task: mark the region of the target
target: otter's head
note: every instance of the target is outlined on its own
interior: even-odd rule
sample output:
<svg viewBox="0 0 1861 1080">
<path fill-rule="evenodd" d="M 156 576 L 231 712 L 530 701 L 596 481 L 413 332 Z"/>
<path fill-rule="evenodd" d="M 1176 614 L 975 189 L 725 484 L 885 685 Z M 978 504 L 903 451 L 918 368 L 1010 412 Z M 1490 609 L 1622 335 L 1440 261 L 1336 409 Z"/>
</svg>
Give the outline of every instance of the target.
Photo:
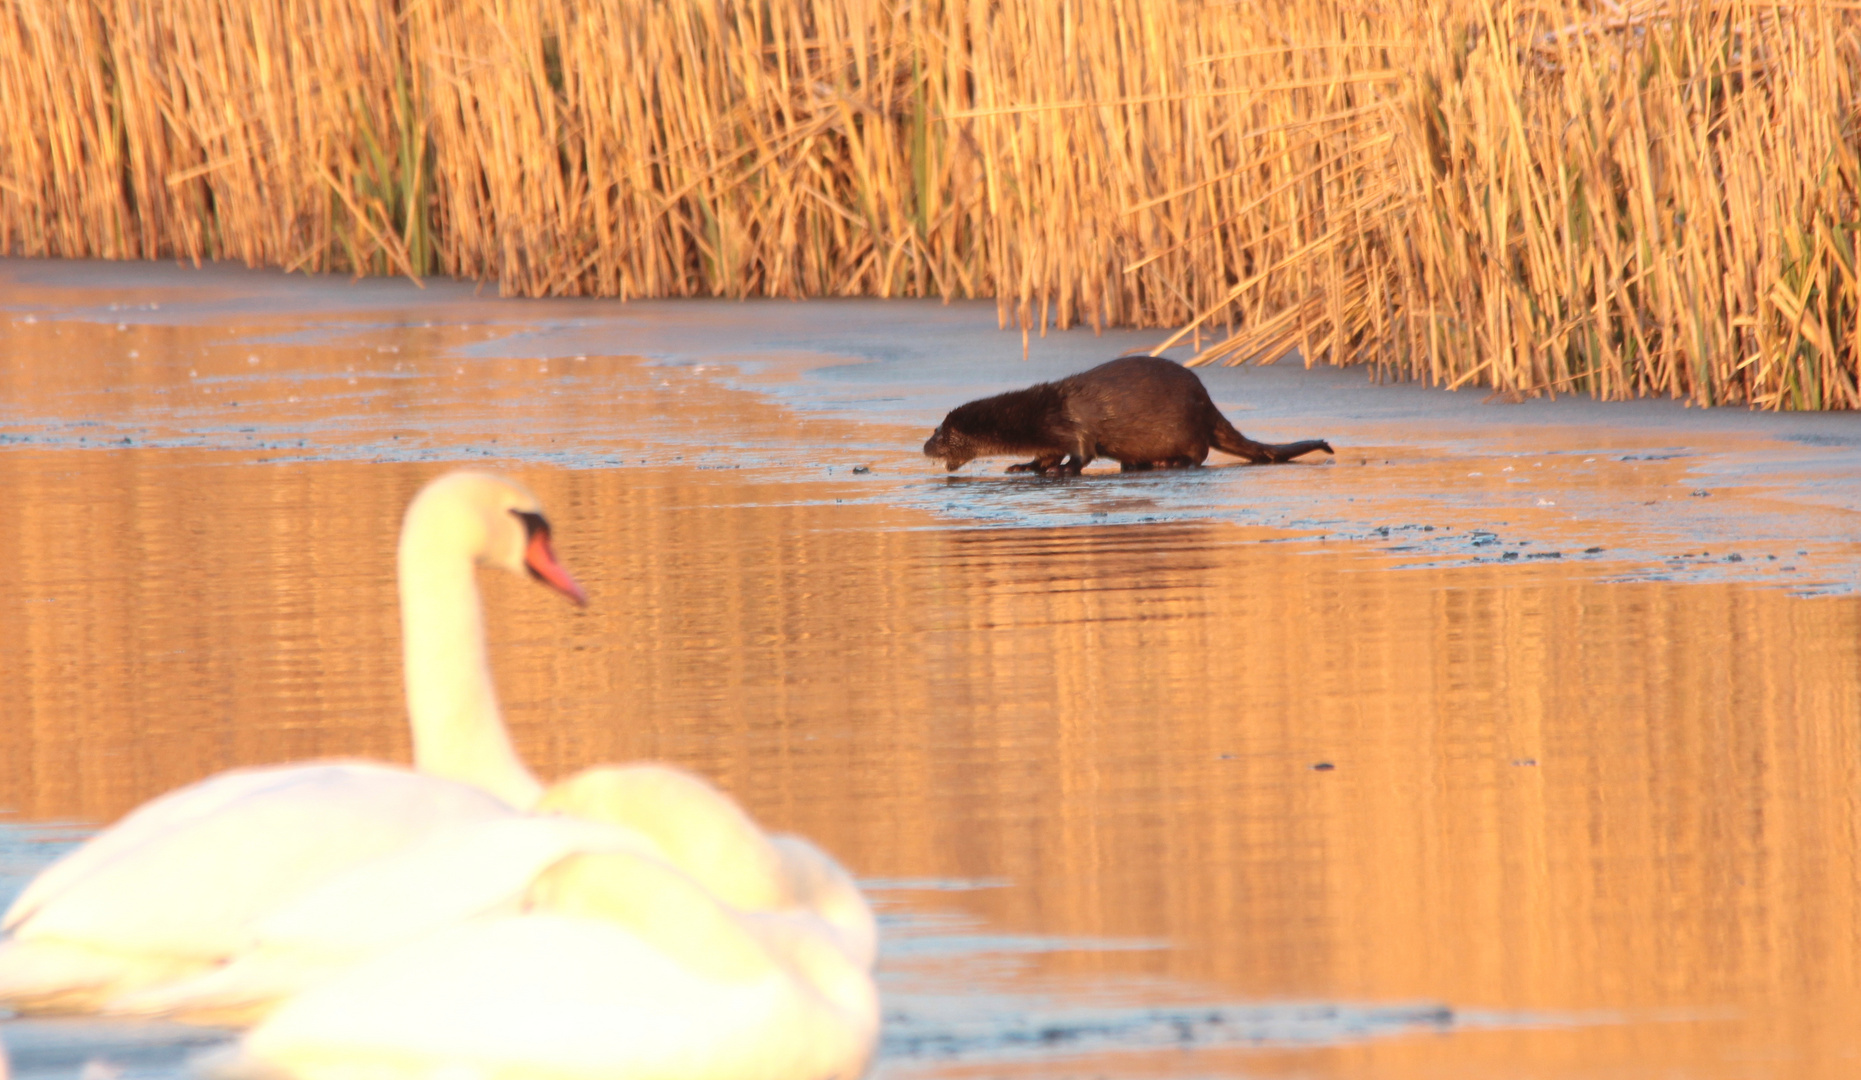
<svg viewBox="0 0 1861 1080">
<path fill-rule="evenodd" d="M 924 445 L 923 450 L 925 457 L 943 460 L 947 471 L 954 472 L 985 451 L 978 441 L 965 427 L 965 411 L 969 406 L 963 406 L 950 412 Z"/>
</svg>

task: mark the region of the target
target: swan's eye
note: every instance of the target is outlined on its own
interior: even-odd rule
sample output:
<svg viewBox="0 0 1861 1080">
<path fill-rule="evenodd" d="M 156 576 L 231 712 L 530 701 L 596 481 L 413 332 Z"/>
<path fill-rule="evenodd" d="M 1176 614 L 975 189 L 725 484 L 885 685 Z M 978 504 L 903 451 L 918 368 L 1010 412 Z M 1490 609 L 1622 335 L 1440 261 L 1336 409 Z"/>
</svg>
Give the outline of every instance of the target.
<svg viewBox="0 0 1861 1080">
<path fill-rule="evenodd" d="M 539 536 L 547 540 L 550 536 L 550 527 L 546 519 L 541 514 L 513 509 L 509 512 L 521 521 L 526 531 L 526 539 L 533 540 Z"/>
</svg>

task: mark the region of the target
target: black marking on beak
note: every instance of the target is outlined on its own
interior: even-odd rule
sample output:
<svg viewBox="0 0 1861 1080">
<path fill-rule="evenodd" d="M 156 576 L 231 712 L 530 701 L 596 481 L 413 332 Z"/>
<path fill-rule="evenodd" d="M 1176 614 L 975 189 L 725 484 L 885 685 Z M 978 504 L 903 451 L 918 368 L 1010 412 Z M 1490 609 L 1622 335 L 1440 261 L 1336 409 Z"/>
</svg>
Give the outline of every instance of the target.
<svg viewBox="0 0 1861 1080">
<path fill-rule="evenodd" d="M 534 541 L 539 535 L 545 542 L 549 541 L 551 534 L 550 526 L 546 518 L 539 513 L 511 509 L 510 513 L 523 524 L 526 534 L 526 543 Z M 526 563 L 526 569 L 532 578 L 541 581 L 546 581 L 543 575 Z"/>
</svg>

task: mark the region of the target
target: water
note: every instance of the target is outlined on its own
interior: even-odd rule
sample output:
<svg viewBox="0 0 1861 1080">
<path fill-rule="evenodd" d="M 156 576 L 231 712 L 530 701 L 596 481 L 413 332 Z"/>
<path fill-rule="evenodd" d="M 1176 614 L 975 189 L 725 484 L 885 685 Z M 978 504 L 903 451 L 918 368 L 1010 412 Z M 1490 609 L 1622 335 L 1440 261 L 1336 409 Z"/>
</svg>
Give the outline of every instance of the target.
<svg viewBox="0 0 1861 1080">
<path fill-rule="evenodd" d="M 1329 372 L 1220 370 L 1207 379 L 1240 428 L 1259 438 L 1331 437 L 1335 463 L 1061 480 L 998 477 L 999 460 L 945 478 L 915 450 L 948 405 L 1146 345 L 1144 335 L 1050 336 L 1027 363 L 980 305 L 501 302 L 456 286 L 328 282 L 233 271 L 0 261 L 0 546 L 13 557 L 0 582 L 0 890 L 9 893 L 88 829 L 163 791 L 224 768 L 332 754 L 405 759 L 391 557 L 400 509 L 425 478 L 466 460 L 516 473 L 544 498 L 563 559 L 594 596 L 584 611 L 514 577 L 484 575 L 499 688 L 520 750 L 548 778 L 600 761 L 666 758 L 713 776 L 770 826 L 812 835 L 864 878 L 885 922 L 883 1077 L 1847 1077 L 1861 1060 L 1860 623 L 1856 421 L 1564 402 L 1507 407 Z M 12 1020 L 0 1025 L 23 1076 L 176 1076 L 207 1033 L 169 1027 Z"/>
</svg>

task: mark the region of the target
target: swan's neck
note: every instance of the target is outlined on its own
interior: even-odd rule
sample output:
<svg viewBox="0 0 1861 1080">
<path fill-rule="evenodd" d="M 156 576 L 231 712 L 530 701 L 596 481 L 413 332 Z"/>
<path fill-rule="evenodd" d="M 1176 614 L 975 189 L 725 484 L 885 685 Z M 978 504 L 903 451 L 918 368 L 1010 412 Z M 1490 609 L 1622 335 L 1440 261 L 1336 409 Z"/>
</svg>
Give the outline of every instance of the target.
<svg viewBox="0 0 1861 1080">
<path fill-rule="evenodd" d="M 400 562 L 400 587 L 406 691 L 417 770 L 480 786 L 519 808 L 528 808 L 540 798 L 541 788 L 514 751 L 500 712 L 488 662 L 479 594 L 470 559 L 423 558 L 404 549 Z"/>
</svg>

